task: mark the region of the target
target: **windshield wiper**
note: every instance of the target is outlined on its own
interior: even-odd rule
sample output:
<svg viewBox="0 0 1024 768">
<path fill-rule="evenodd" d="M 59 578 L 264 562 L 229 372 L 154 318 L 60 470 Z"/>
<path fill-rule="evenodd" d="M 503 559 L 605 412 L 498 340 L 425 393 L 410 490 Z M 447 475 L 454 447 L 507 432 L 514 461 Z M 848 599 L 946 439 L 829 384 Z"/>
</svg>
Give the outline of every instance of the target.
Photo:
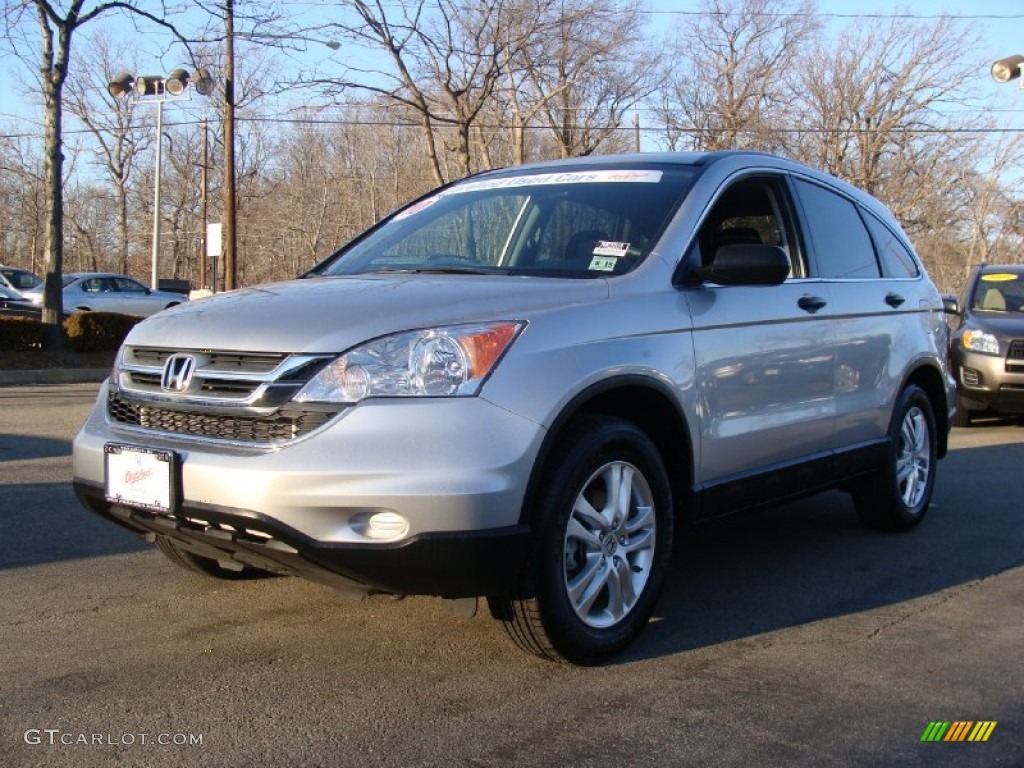
<svg viewBox="0 0 1024 768">
<path fill-rule="evenodd" d="M 396 273 L 415 274 L 485 274 L 492 275 L 497 273 L 493 269 L 473 267 L 439 266 L 434 267 L 383 267 L 375 270 L 367 274 L 392 274 Z"/>
</svg>

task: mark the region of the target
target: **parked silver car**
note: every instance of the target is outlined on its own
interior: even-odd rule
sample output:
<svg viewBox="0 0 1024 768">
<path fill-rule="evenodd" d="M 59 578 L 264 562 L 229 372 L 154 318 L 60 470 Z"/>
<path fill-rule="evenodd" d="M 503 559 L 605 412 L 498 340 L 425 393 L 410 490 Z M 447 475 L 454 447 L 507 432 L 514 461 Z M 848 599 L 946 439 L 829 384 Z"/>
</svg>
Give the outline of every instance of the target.
<svg viewBox="0 0 1024 768">
<path fill-rule="evenodd" d="M 114 273 L 71 273 L 63 275 L 63 305 L 73 311 L 99 311 L 146 317 L 167 308 L 181 304 L 188 300 L 185 295 L 171 292 L 154 290 L 128 276 Z"/>
<path fill-rule="evenodd" d="M 87 508 L 149 538 L 178 565 L 219 577 L 290 573 L 358 592 L 430 594 L 474 603 L 482 595 L 517 644 L 543 657 L 587 664 L 610 658 L 633 640 L 652 616 L 678 526 L 835 487 L 849 490 L 861 519 L 871 527 L 903 531 L 918 524 L 928 509 L 954 403 L 942 301 L 896 221 L 877 200 L 811 168 L 760 153 L 601 156 L 487 172 L 437 190 L 387 218 L 299 279 L 200 300 L 136 325 L 74 446 L 75 488 Z"/>
<path fill-rule="evenodd" d="M 16 291 L 26 300 L 38 304 L 42 302 L 43 281 L 39 276 L 28 270 L 15 267 L 0 266 L 0 286 Z"/>
</svg>

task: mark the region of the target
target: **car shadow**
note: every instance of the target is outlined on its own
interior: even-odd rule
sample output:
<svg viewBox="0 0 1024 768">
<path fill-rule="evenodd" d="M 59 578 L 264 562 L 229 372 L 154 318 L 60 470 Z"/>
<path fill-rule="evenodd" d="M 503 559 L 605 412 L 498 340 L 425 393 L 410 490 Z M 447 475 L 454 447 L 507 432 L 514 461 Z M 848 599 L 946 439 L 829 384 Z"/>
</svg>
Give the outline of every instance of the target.
<svg viewBox="0 0 1024 768">
<path fill-rule="evenodd" d="M 150 546 L 131 533 L 107 522 L 85 509 L 78 501 L 69 482 L 10 485 L 0 485 L 0 540 L 5 544 L 0 549 L 0 570 L 141 551 Z"/>
<path fill-rule="evenodd" d="M 1024 525 L 1020 524 L 1024 502 L 1012 491 L 1024 460 L 1023 444 L 953 450 L 940 464 L 932 507 L 917 529 L 907 533 L 883 533 L 862 528 L 847 494 L 832 492 L 749 515 L 705 523 L 678 536 L 672 562 L 655 616 L 640 638 L 615 664 L 664 656 L 807 623 L 896 604 L 990 577 L 1024 563 Z"/>
<path fill-rule="evenodd" d="M 0 433 L 0 463 L 17 460 L 18 461 L 69 456 L 72 448 L 71 441 L 59 439 L 27 435 L 20 435 Z"/>
</svg>

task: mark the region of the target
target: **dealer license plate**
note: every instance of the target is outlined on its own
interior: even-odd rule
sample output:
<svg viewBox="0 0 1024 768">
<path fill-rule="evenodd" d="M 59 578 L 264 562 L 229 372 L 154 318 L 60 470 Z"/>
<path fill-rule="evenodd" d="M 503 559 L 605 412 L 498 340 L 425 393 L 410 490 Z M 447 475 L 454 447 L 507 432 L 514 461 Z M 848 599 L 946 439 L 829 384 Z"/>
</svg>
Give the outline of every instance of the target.
<svg viewBox="0 0 1024 768">
<path fill-rule="evenodd" d="M 105 444 L 105 467 L 106 499 L 112 502 L 154 511 L 166 512 L 172 509 L 174 497 L 176 456 L 174 452 L 120 444 Z"/>
</svg>

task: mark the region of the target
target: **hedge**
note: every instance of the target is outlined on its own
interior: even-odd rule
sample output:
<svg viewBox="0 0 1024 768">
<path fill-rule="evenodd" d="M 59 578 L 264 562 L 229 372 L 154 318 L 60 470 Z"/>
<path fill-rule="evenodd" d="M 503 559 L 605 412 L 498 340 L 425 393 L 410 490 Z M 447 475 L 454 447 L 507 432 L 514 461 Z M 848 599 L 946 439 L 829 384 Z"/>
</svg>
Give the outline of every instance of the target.
<svg viewBox="0 0 1024 768">
<path fill-rule="evenodd" d="M 41 347 L 42 339 L 42 324 L 33 319 L 22 317 L 0 317 L 0 350 L 25 351 Z"/>
<path fill-rule="evenodd" d="M 72 315 L 65 323 L 65 333 L 69 348 L 74 351 L 81 352 L 112 351 L 118 349 L 131 329 L 144 318 L 122 314 L 105 312 L 79 312 Z"/>
<path fill-rule="evenodd" d="M 100 312 L 79 312 L 68 318 L 64 323 L 66 346 L 70 351 L 83 352 L 113 351 L 118 349 L 131 328 L 144 318 L 114 313 Z M 42 324 L 35 319 L 20 317 L 0 317 L 0 350 L 25 351 L 42 348 Z"/>
</svg>

